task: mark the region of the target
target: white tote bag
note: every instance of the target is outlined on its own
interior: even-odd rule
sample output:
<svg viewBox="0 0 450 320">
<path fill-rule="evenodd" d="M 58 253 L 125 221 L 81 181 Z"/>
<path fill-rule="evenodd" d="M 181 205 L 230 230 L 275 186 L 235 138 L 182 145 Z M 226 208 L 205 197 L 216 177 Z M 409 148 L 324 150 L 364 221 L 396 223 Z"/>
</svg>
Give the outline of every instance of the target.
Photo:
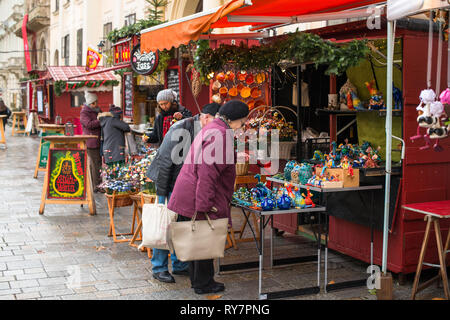
<svg viewBox="0 0 450 320">
<path fill-rule="evenodd" d="M 160 249 L 169 250 L 167 235 L 169 224 L 177 220 L 177 214 L 167 208 L 167 202 L 164 204 L 157 203 L 151 204 L 144 204 L 142 214 L 142 242 L 139 247 L 140 250 L 143 247 Z"/>
</svg>

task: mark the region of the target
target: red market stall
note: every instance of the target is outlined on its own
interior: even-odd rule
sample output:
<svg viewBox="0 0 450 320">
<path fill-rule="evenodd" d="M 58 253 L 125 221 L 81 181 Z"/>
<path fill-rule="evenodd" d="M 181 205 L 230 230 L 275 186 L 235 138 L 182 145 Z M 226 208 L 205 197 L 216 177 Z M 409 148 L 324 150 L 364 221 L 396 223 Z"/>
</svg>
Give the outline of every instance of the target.
<svg viewBox="0 0 450 320">
<path fill-rule="evenodd" d="M 401 137 L 405 142 L 405 157 L 399 169 L 397 186 L 392 188 L 389 229 L 388 268 L 391 272 L 404 274 L 414 272 L 416 268 L 425 226 L 422 216 L 404 210 L 401 206 L 420 201 L 434 201 L 450 199 L 450 139 L 443 140 L 441 144 L 445 152 L 420 151 L 421 143 L 414 143 L 408 139 L 415 134 L 417 127 L 417 107 L 421 90 L 426 86 L 427 27 L 406 19 L 397 23 L 396 39 L 400 40 L 402 51 L 402 97 L 404 105 L 403 111 L 396 115 L 401 127 Z M 220 8 L 142 31 L 142 51 L 169 48 L 200 39 L 200 34 L 212 28 L 251 26 L 252 31 L 264 28 L 302 22 L 302 17 L 315 14 L 323 16 L 324 20 L 333 19 L 333 12 L 378 3 L 382 1 L 290 1 L 286 0 L 272 1 L 254 0 L 250 2 L 239 0 L 229 2 Z M 333 249 L 366 262 L 370 262 L 370 227 L 347 220 L 331 216 L 329 224 L 329 247 Z M 368 29 L 366 20 L 311 31 L 326 39 L 344 42 L 362 38 L 386 39 L 386 20 L 382 19 L 381 28 Z M 382 264 L 383 232 L 375 229 L 374 236 L 374 264 Z M 329 124 L 330 136 L 337 137 L 337 115 L 327 115 L 322 120 Z M 337 92 L 336 79 L 330 78 L 326 86 L 330 89 L 326 94 Z M 446 70 L 447 50 L 443 49 L 442 69 Z M 290 232 L 297 230 L 298 220 L 292 219 Z M 166 35 L 180 29 L 186 30 L 173 38 Z M 436 260 L 438 255 L 429 249 L 429 260 Z M 436 72 L 436 54 L 433 59 L 433 75 Z M 434 48 L 437 48 L 437 32 L 434 36 Z M 448 228 L 448 223 L 441 226 L 444 233 Z M 442 73 L 441 83 L 445 83 L 446 74 Z M 385 132 L 385 124 L 378 128 L 381 132 Z M 382 221 L 383 215 L 382 209 L 377 212 Z M 430 240 L 430 248 L 436 245 Z M 380 177 L 384 183 L 384 175 L 380 174 Z M 385 205 L 382 199 L 381 207 Z"/>
<path fill-rule="evenodd" d="M 98 105 L 102 110 L 107 111 L 110 104 L 113 104 L 113 86 L 118 84 L 117 78 L 112 71 L 103 72 L 90 75 L 86 73 L 85 67 L 79 66 L 49 66 L 44 74 L 38 79 L 33 82 L 34 86 L 33 95 L 34 101 L 33 106 L 39 117 L 40 122 L 45 123 L 54 123 L 63 124 L 69 121 L 76 124 L 80 114 L 81 108 L 85 100 L 84 93 L 87 91 L 95 93 L 98 97 Z M 96 71 L 102 71 L 101 67 Z"/>
</svg>

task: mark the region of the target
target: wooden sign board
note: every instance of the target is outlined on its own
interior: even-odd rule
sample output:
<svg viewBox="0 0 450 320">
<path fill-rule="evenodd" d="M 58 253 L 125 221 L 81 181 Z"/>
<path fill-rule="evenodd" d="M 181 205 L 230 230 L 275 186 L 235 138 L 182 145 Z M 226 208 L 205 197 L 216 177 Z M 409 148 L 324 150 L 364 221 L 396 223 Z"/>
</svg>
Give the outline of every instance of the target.
<svg viewBox="0 0 450 320">
<path fill-rule="evenodd" d="M 79 149 L 50 149 L 48 159 L 48 185 L 47 198 L 50 199 L 73 200 L 82 200 L 86 199 L 86 159 L 86 151 Z"/>
<path fill-rule="evenodd" d="M 124 113 L 123 111 L 124 118 L 127 118 L 132 119 L 133 117 L 134 91 L 133 78 L 133 74 L 131 73 L 124 73 L 123 78 L 123 105 Z"/>
</svg>

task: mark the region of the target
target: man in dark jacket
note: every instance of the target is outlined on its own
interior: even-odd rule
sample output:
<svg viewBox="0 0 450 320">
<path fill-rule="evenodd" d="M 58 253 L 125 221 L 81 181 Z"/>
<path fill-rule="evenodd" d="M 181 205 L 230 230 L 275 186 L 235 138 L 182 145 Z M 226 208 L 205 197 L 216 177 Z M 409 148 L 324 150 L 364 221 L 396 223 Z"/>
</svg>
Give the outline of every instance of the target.
<svg viewBox="0 0 450 320">
<path fill-rule="evenodd" d="M 109 111 L 98 115 L 102 130 L 103 144 L 103 152 L 105 163 L 109 165 L 119 163 L 124 163 L 125 159 L 125 150 L 126 146 L 125 141 L 125 132 L 130 132 L 130 128 L 128 124 L 121 120 L 122 109 L 111 104 Z"/>
<path fill-rule="evenodd" d="M 84 104 L 80 113 L 80 120 L 83 131 L 83 135 L 95 135 L 97 138 L 88 139 L 86 143 L 88 156 L 90 163 L 90 171 L 94 187 L 94 192 L 98 192 L 100 190 L 96 187 L 101 183 L 100 170 L 101 166 L 100 145 L 100 141 L 101 129 L 100 122 L 97 117 L 101 110 L 98 106 L 98 100 L 97 95 L 89 92 L 85 92 L 86 103 Z"/>
<path fill-rule="evenodd" d="M 178 104 L 177 99 L 177 94 L 171 89 L 167 89 L 159 92 L 157 98 L 158 105 L 161 111 L 154 121 L 154 127 L 152 133 L 148 137 L 148 139 L 144 142 L 156 144 L 161 144 L 166 134 L 169 130 L 175 120 L 181 120 L 187 118 L 192 117 L 192 113 L 184 107 Z"/>
<path fill-rule="evenodd" d="M 165 203 L 167 197 L 169 199 L 179 173 L 183 165 L 183 162 L 195 137 L 200 130 L 214 120 L 221 106 L 217 102 L 203 106 L 202 113 L 193 117 L 185 119 L 172 126 L 166 135 L 158 151 L 147 172 L 147 176 L 156 183 L 156 192 L 159 203 Z M 152 268 L 154 278 L 163 282 L 172 283 L 176 281 L 168 271 L 168 262 L 169 250 L 153 249 Z M 177 260 L 175 252 L 171 257 L 173 273 L 177 275 L 188 275 L 188 264 Z"/>
</svg>

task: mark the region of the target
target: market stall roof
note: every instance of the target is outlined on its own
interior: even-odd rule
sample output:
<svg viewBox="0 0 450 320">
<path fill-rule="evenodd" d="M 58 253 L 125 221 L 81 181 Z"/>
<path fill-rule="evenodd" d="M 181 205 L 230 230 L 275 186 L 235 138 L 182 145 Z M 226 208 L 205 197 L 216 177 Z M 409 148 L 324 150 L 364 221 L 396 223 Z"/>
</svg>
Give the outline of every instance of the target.
<svg viewBox="0 0 450 320">
<path fill-rule="evenodd" d="M 231 0 L 222 6 L 196 14 L 172 21 L 141 31 L 141 51 L 146 52 L 167 49 L 178 46 L 182 44 L 187 44 L 192 40 L 198 40 L 201 34 L 207 32 L 213 28 L 220 28 L 248 26 L 266 26 L 271 24 L 261 22 L 261 17 L 287 18 L 309 14 L 328 13 L 335 13 L 366 6 L 386 2 L 379 0 L 329 0 L 325 1 L 309 0 Z M 243 17 L 247 19 L 238 19 Z"/>
<path fill-rule="evenodd" d="M 84 66 L 48 66 L 47 68 L 48 72 L 44 79 L 51 79 L 55 81 L 92 81 L 117 80 L 117 79 L 113 71 L 109 71 L 101 72 L 102 70 L 107 68 L 99 67 L 96 69 L 96 73 L 91 75 L 87 73 Z"/>
</svg>

